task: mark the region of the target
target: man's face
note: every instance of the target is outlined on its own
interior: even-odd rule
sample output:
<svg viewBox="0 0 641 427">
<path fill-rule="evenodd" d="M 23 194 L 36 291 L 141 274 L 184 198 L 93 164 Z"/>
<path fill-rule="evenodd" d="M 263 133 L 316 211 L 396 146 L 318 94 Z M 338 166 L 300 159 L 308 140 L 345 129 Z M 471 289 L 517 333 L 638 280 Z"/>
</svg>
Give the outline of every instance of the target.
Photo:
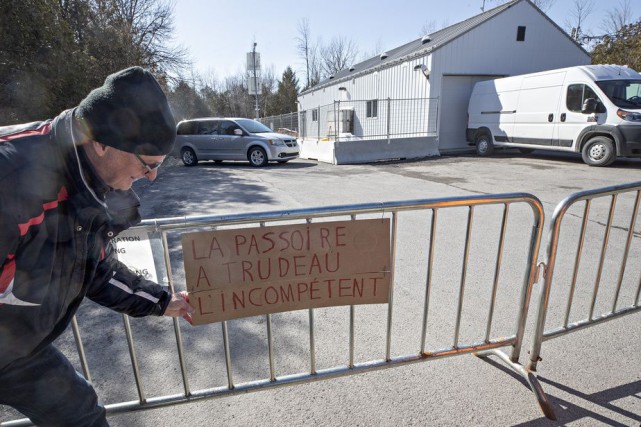
<svg viewBox="0 0 641 427">
<path fill-rule="evenodd" d="M 158 170 L 157 166 L 164 160 L 165 156 L 151 156 L 141 155 L 137 156 L 134 154 L 119 150 L 109 146 L 102 146 L 98 148 L 103 150 L 99 164 L 96 169 L 102 180 L 113 189 L 122 190 L 127 190 L 131 188 L 134 181 L 144 177 L 152 181 L 157 177 Z"/>
</svg>

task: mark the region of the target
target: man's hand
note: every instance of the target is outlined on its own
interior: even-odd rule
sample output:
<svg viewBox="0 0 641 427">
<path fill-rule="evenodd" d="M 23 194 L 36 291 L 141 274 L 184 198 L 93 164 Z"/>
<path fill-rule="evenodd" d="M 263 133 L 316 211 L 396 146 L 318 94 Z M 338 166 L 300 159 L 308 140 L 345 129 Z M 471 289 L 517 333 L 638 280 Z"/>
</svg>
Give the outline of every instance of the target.
<svg viewBox="0 0 641 427">
<path fill-rule="evenodd" d="M 192 318 L 190 314 L 194 312 L 194 308 L 189 304 L 189 297 L 187 291 L 182 291 L 173 294 L 164 314 L 165 316 L 176 317 L 183 317 L 187 322 L 192 323 Z"/>
</svg>

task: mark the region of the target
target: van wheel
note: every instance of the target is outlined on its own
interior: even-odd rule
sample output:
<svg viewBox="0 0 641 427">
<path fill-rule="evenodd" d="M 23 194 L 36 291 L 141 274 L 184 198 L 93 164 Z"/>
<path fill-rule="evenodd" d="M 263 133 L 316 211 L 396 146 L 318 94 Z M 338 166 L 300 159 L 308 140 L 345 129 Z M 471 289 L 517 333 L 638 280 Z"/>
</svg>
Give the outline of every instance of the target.
<svg viewBox="0 0 641 427">
<path fill-rule="evenodd" d="M 260 147 L 252 147 L 248 153 L 248 159 L 252 167 L 262 167 L 268 164 L 268 159 L 265 150 Z"/>
<path fill-rule="evenodd" d="M 475 139 L 476 147 L 476 151 L 479 156 L 489 156 L 494 152 L 494 147 L 491 136 L 486 132 L 481 132 L 475 135 Z"/>
<path fill-rule="evenodd" d="M 184 148 L 181 152 L 181 158 L 185 166 L 191 167 L 192 166 L 196 166 L 198 162 L 197 156 L 191 148 Z"/>
<path fill-rule="evenodd" d="M 614 147 L 612 140 L 606 137 L 598 136 L 589 140 L 584 146 L 582 150 L 582 158 L 585 163 L 591 166 L 607 166 L 614 162 L 616 158 Z"/>
</svg>

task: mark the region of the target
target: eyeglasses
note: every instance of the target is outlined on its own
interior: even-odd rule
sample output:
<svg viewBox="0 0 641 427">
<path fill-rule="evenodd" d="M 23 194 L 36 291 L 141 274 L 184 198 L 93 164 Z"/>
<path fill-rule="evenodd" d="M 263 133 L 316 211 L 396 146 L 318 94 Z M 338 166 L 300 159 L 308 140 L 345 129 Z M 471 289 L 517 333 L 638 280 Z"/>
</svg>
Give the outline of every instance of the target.
<svg viewBox="0 0 641 427">
<path fill-rule="evenodd" d="M 152 172 L 160 167 L 163 162 L 164 161 L 157 162 L 150 164 L 146 163 L 138 154 L 135 154 L 136 157 L 146 170 L 145 174 L 151 173 Z"/>
</svg>

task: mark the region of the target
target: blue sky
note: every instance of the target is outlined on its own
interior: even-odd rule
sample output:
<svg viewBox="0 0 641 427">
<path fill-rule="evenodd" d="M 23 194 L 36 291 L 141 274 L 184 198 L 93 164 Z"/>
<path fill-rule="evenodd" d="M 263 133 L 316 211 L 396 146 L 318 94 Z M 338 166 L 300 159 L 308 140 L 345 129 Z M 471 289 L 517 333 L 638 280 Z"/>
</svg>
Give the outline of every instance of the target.
<svg viewBox="0 0 641 427">
<path fill-rule="evenodd" d="M 326 42 L 339 35 L 353 40 L 360 52 L 375 53 L 378 46 L 383 51 L 399 46 L 421 36 L 421 28 L 432 23 L 438 29 L 461 21 L 479 13 L 483 0 L 398 0 L 394 1 L 340 0 L 319 0 L 315 1 L 293 0 L 252 1 L 244 0 L 178 0 L 174 8 L 175 41 L 188 49 L 196 72 L 203 74 L 214 73 L 218 79 L 244 72 L 246 54 L 255 42 L 260 53 L 263 69 L 273 66 L 276 77 L 280 78 L 286 66 L 291 65 L 302 82 L 303 64 L 296 50 L 297 26 L 302 17 L 308 19 L 313 41 L 319 38 Z M 594 0 L 594 8 L 584 28 L 587 33 L 600 34 L 603 20 L 608 10 L 613 9 L 619 1 L 612 0 Z M 563 28 L 575 0 L 556 0 L 547 14 Z M 496 1 L 486 0 L 486 10 L 497 5 Z"/>
</svg>

